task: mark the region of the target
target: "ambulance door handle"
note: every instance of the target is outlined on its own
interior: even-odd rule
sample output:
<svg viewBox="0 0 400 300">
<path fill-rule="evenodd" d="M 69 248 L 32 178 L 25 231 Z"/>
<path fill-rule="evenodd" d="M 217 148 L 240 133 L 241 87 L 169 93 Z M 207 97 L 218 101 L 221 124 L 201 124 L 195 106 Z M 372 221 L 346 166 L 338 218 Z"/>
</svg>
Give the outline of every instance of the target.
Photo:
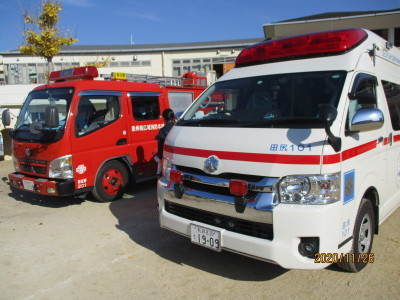
<svg viewBox="0 0 400 300">
<path fill-rule="evenodd" d="M 383 137 L 379 137 L 377 140 L 377 144 L 384 142 L 383 141 Z"/>
<path fill-rule="evenodd" d="M 116 143 L 116 145 L 123 145 L 127 144 L 127 139 L 126 138 L 123 138 L 119 139 Z"/>
</svg>

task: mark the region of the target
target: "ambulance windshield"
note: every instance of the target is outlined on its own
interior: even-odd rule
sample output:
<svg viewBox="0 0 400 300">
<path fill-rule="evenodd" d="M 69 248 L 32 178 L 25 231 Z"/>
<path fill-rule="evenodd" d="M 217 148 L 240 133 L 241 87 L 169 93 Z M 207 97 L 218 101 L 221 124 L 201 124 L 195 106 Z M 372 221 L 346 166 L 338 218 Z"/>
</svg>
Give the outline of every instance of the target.
<svg viewBox="0 0 400 300">
<path fill-rule="evenodd" d="M 73 94 L 73 88 L 60 88 L 56 89 L 47 89 L 32 91 L 28 96 L 21 110 L 13 134 L 13 138 L 17 140 L 44 142 L 53 142 L 56 140 L 60 139 L 64 130 L 66 119 Z M 49 106 L 53 106 L 57 107 L 59 123 L 59 126 L 54 128 L 48 128 L 45 121 L 46 110 Z"/>
<path fill-rule="evenodd" d="M 215 82 L 190 108 L 177 124 L 183 126 L 220 126 L 243 127 L 277 127 L 281 128 L 322 127 L 323 123 L 318 116 L 319 106 L 327 102 L 337 108 L 346 75 L 346 71 L 329 71 L 325 72 L 312 72 L 270 75 Z"/>
</svg>

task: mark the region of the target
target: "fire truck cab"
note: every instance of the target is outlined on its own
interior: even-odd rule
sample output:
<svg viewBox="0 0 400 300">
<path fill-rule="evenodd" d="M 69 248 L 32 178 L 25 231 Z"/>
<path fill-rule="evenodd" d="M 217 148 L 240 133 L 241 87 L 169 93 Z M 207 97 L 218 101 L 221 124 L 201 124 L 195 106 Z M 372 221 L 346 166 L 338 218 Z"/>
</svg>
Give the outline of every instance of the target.
<svg viewBox="0 0 400 300">
<path fill-rule="evenodd" d="M 288 269 L 323 269 L 334 262 L 347 271 L 357 272 L 375 259 L 371 244 L 379 226 L 400 204 L 400 51 L 371 31 L 360 29 L 343 29 L 265 41 L 247 48 L 240 53 L 233 68 L 205 91 L 186 111 L 171 131 L 165 143 L 163 177 L 158 180 L 158 201 L 161 227 L 186 236 L 194 243 L 216 251 L 226 250 L 277 264 Z"/>
<path fill-rule="evenodd" d="M 98 201 L 107 202 L 121 197 L 128 183 L 156 176 L 156 163 L 153 158 L 157 148 L 156 134 L 165 125 L 161 113 L 168 108 L 184 110 L 205 88 L 196 84 L 193 75 L 188 83 L 187 79 L 171 78 L 151 78 L 153 82 L 130 82 L 124 73 L 115 73 L 112 80 L 93 80 L 99 75 L 96 67 L 82 67 L 50 73 L 51 83 L 35 88 L 27 97 L 23 105 L 15 127 L 11 134 L 13 143 L 12 150 L 15 172 L 8 175 L 11 185 L 19 189 L 44 195 L 59 196 L 71 196 L 91 192 Z M 3 123 L 10 122 L 6 111 L 3 116 Z"/>
</svg>

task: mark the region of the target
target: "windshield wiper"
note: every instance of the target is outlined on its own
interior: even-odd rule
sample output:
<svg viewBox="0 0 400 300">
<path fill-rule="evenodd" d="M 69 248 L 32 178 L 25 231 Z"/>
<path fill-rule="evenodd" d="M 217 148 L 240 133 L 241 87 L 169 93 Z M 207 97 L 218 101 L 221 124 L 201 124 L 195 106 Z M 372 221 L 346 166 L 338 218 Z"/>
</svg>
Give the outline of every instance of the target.
<svg viewBox="0 0 400 300">
<path fill-rule="evenodd" d="M 235 120 L 219 118 L 212 118 L 208 119 L 206 118 L 202 118 L 204 119 L 185 120 L 179 120 L 177 124 L 182 126 L 189 125 L 201 126 L 203 124 L 237 124 L 240 122 L 236 120 Z"/>
<path fill-rule="evenodd" d="M 289 125 L 296 125 L 296 127 L 298 127 L 304 124 L 308 124 L 312 123 L 321 124 L 322 127 L 322 122 L 320 119 L 314 118 L 278 118 L 276 119 L 272 119 L 256 122 L 244 122 L 240 124 L 244 127 L 263 126 L 272 126 L 270 127 Z"/>
</svg>

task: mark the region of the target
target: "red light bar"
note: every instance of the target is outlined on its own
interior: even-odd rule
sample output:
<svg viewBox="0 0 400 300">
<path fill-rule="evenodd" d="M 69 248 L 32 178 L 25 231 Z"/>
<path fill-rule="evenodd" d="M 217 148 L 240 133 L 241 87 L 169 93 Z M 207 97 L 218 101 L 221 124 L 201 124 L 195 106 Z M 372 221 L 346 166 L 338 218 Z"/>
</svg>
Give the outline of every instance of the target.
<svg viewBox="0 0 400 300">
<path fill-rule="evenodd" d="M 281 60 L 287 60 L 297 58 L 304 58 L 325 55 L 340 54 L 350 50 L 357 46 L 367 38 L 367 33 L 361 29 L 345 29 L 340 30 L 321 32 L 265 41 L 248 47 L 242 50 L 235 62 L 235 67 L 240 67 Z"/>
<path fill-rule="evenodd" d="M 229 189 L 231 194 L 237 195 L 241 195 L 243 196 L 247 194 L 248 190 L 247 182 L 243 180 L 230 180 L 229 185 Z"/>
<path fill-rule="evenodd" d="M 172 182 L 181 183 L 183 182 L 183 178 L 182 173 L 181 171 L 171 170 L 170 175 L 170 179 Z"/>
<path fill-rule="evenodd" d="M 91 80 L 99 76 L 97 68 L 92 66 L 88 66 L 84 67 L 81 67 L 63 70 L 51 72 L 49 78 L 50 81 L 54 81 L 56 82 L 70 80 L 82 79 Z"/>
</svg>

